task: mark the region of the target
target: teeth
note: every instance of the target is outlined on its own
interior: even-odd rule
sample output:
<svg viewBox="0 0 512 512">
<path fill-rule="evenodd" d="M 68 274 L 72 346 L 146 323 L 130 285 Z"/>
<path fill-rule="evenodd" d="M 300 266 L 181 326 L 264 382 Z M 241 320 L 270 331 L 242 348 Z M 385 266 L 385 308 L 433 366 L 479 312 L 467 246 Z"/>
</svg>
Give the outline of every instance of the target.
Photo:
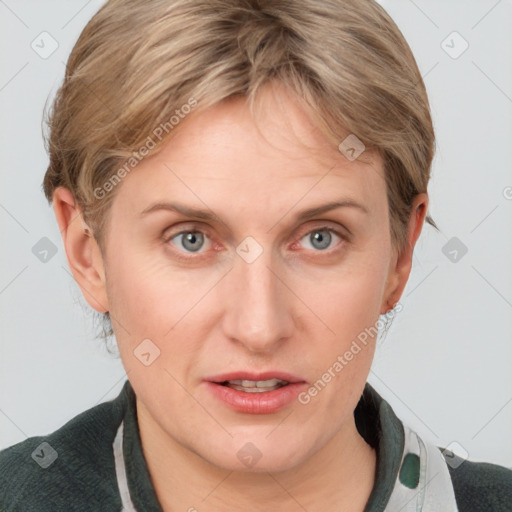
<svg viewBox="0 0 512 512">
<path fill-rule="evenodd" d="M 289 382 L 278 379 L 271 379 L 269 380 L 261 381 L 239 380 L 231 380 L 227 382 L 230 384 L 241 386 L 248 388 L 252 388 L 256 387 L 260 388 L 267 387 L 273 387 L 277 385 L 284 385 Z"/>
<path fill-rule="evenodd" d="M 251 393 L 255 393 L 275 390 L 289 383 L 279 379 L 271 379 L 269 380 L 261 381 L 239 380 L 233 380 L 227 381 L 227 386 L 233 389 L 237 390 Z"/>
</svg>

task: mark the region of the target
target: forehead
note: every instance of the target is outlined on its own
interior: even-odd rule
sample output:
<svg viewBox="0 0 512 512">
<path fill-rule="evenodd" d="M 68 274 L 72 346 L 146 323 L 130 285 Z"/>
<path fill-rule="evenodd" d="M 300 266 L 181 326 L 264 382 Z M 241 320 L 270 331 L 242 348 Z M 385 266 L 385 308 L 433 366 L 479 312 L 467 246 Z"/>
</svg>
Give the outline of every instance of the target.
<svg viewBox="0 0 512 512">
<path fill-rule="evenodd" d="M 365 152 L 356 160 L 350 161 L 316 127 L 305 109 L 301 108 L 295 99 L 282 89 L 268 88 L 262 95 L 256 115 L 252 116 L 244 98 L 229 100 L 201 112 L 195 113 L 186 118 L 160 152 L 141 161 L 123 181 L 117 202 L 128 201 L 133 209 L 140 211 L 151 201 L 179 198 L 196 207 L 206 206 L 216 207 L 232 205 L 245 210 L 258 206 L 267 210 L 276 202 L 283 202 L 283 209 L 298 201 L 305 207 L 321 200 L 333 201 L 343 197 L 365 202 L 370 210 L 386 197 L 384 174 L 380 157 L 375 153 Z"/>
</svg>

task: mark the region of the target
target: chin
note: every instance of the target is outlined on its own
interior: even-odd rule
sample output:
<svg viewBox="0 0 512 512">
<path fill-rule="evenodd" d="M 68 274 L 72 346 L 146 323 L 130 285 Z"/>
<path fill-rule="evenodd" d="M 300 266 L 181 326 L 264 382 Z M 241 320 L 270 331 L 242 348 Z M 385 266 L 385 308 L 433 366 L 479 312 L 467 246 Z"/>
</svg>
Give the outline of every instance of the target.
<svg viewBox="0 0 512 512">
<path fill-rule="evenodd" d="M 289 470 L 300 464 L 306 457 L 303 444 L 298 443 L 296 437 L 292 444 L 288 445 L 280 439 L 269 440 L 267 432 L 260 436 L 236 436 L 223 447 L 216 443 L 207 450 L 207 456 L 202 455 L 205 460 L 218 467 L 231 471 L 253 473 L 280 472 Z"/>
</svg>

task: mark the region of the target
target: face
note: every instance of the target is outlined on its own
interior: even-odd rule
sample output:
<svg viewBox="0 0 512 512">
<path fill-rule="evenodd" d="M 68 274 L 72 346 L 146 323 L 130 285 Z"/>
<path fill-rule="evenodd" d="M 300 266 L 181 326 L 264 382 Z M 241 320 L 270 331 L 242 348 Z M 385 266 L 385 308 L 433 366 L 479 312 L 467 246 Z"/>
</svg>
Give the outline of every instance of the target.
<svg viewBox="0 0 512 512">
<path fill-rule="evenodd" d="M 281 88 L 267 89 L 264 93 L 265 111 L 253 120 L 243 100 L 230 101 L 187 119 L 161 152 L 141 162 L 123 179 L 112 205 L 105 241 L 104 258 L 108 304 L 123 363 L 138 398 L 139 416 L 175 443 L 222 468 L 241 470 L 244 451 L 263 454 L 254 471 L 277 471 L 295 467 L 316 452 L 351 422 L 373 358 L 375 340 L 370 338 L 349 361 L 345 356 L 360 333 L 375 325 L 396 286 L 396 255 L 391 242 L 384 170 L 380 158 L 367 152 L 351 162 L 314 127 L 306 114 Z M 273 390 L 284 382 L 259 382 L 268 389 L 263 393 L 236 388 L 250 383 L 213 384 L 213 380 L 267 380 L 274 376 L 291 383 Z M 324 385 L 310 391 L 320 379 Z M 334 363 L 343 359 L 342 369 Z"/>
</svg>

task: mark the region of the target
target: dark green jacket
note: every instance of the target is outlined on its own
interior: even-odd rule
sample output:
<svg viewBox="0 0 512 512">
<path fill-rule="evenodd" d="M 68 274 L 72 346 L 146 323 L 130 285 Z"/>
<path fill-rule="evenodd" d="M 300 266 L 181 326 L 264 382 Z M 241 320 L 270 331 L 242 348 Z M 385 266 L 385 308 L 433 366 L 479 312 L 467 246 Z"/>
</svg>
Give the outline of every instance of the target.
<svg viewBox="0 0 512 512">
<path fill-rule="evenodd" d="M 0 510 L 7 512 L 57 512 L 112 511 L 131 510 L 150 512 L 161 511 L 148 471 L 143 454 L 137 425 L 135 393 L 127 380 L 117 399 L 96 406 L 82 413 L 51 434 L 27 439 L 0 452 Z M 429 512 L 512 512 L 512 470 L 497 465 L 463 460 L 449 452 L 423 442 L 421 438 L 399 420 L 387 402 L 368 383 L 354 413 L 359 432 L 377 451 L 377 466 L 374 487 L 364 512 L 406 512 L 410 510 Z M 125 509 L 121 497 L 124 481 L 127 494 L 124 498 Z M 450 506 L 450 493 L 455 497 Z"/>
</svg>

